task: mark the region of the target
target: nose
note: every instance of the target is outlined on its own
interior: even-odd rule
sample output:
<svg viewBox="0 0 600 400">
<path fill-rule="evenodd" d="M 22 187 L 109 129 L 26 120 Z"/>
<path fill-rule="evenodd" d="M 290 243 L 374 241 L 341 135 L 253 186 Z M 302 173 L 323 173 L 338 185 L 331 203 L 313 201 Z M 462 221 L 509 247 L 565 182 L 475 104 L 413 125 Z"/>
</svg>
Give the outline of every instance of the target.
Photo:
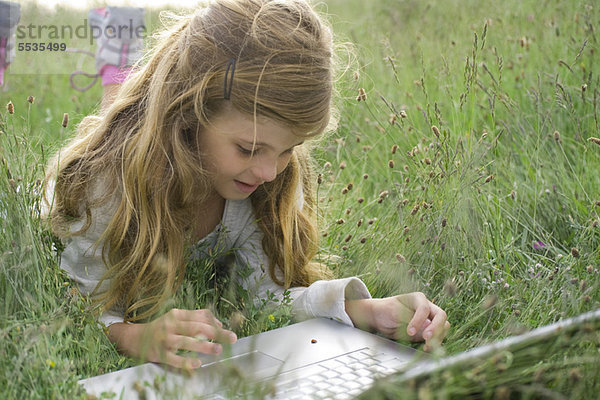
<svg viewBox="0 0 600 400">
<path fill-rule="evenodd" d="M 255 176 L 262 182 L 271 182 L 276 178 L 277 174 L 277 161 L 265 160 L 258 163 L 253 167 L 252 171 Z"/>
</svg>

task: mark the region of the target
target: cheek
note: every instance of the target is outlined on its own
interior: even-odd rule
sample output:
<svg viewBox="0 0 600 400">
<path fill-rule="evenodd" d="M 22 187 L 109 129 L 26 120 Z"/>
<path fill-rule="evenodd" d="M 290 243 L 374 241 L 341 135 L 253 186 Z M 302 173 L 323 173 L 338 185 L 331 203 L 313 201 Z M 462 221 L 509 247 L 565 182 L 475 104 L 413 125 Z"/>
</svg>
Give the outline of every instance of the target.
<svg viewBox="0 0 600 400">
<path fill-rule="evenodd" d="M 277 174 L 280 174 L 288 165 L 290 161 L 291 157 L 291 155 L 287 155 L 287 156 L 282 157 L 278 160 L 277 167 Z"/>
</svg>

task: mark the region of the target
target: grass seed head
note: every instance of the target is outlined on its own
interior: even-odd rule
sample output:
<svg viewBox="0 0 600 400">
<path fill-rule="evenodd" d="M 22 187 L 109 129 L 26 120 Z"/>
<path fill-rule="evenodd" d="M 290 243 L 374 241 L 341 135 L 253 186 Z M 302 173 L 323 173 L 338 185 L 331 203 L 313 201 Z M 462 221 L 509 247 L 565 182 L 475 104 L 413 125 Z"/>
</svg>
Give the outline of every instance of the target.
<svg viewBox="0 0 600 400">
<path fill-rule="evenodd" d="M 62 121 L 62 125 L 65 129 L 67 127 L 69 119 L 69 117 L 68 113 L 64 113 Z"/>
<path fill-rule="evenodd" d="M 393 154 L 395 154 L 398 148 L 398 145 L 394 144 L 392 147 L 391 152 Z"/>
<path fill-rule="evenodd" d="M 347 188 L 349 191 L 353 189 L 353 183 L 351 182 L 347 184 Z"/>
<path fill-rule="evenodd" d="M 243 314 L 239 311 L 235 311 L 232 315 L 229 320 L 229 325 L 231 329 L 236 330 L 240 329 L 242 326 L 244 322 L 245 318 Z"/>
<path fill-rule="evenodd" d="M 407 118 L 407 114 L 405 110 L 401 110 L 399 114 L 402 119 Z"/>
<path fill-rule="evenodd" d="M 511 393 L 511 389 L 507 386 L 498 386 L 495 390 L 494 394 L 494 398 L 498 399 L 499 400 L 508 400 L 512 397 L 510 395 Z"/>
<path fill-rule="evenodd" d="M 395 256 L 398 262 L 400 263 L 404 263 L 406 262 L 406 258 L 401 254 L 399 253 L 398 252 Z"/>
<path fill-rule="evenodd" d="M 488 183 L 494 179 L 494 175 L 493 174 L 488 176 L 487 176 L 485 180 L 485 183 Z"/>
<path fill-rule="evenodd" d="M 579 381 L 583 378 L 583 374 L 579 368 L 574 368 L 569 371 L 569 379 L 574 383 Z"/>
<path fill-rule="evenodd" d="M 595 144 L 600 146 L 600 139 L 595 137 L 592 137 L 588 138 L 588 140 L 589 141 Z"/>
<path fill-rule="evenodd" d="M 393 125 L 395 124 L 397 120 L 397 116 L 394 114 L 390 114 L 389 122 L 392 126 Z"/>
<path fill-rule="evenodd" d="M 485 310 L 489 310 L 490 309 L 496 305 L 498 301 L 498 298 L 496 294 L 492 294 L 488 296 L 487 296 L 482 304 L 482 308 Z"/>
<path fill-rule="evenodd" d="M 419 204 L 416 204 L 413 208 L 410 213 L 411 215 L 415 215 L 419 210 L 420 207 Z"/>
<path fill-rule="evenodd" d="M 14 106 L 12 102 L 13 101 L 9 101 L 6 106 L 7 110 L 9 114 L 14 114 Z"/>
<path fill-rule="evenodd" d="M 346 168 L 346 166 L 347 166 L 345 161 L 342 161 L 339 166 L 339 170 L 340 169 L 342 170 Z"/>
<path fill-rule="evenodd" d="M 554 131 L 553 136 L 555 141 L 557 142 L 561 142 L 561 137 L 559 132 L 558 131 Z"/>
<path fill-rule="evenodd" d="M 579 279 L 575 277 L 571 279 L 570 280 L 569 282 L 574 285 L 580 284 L 579 283 Z"/>
<path fill-rule="evenodd" d="M 364 180 L 368 179 L 369 175 L 365 173 L 363 176 L 363 179 L 366 179 Z"/>
<path fill-rule="evenodd" d="M 445 218 L 443 218 L 441 222 L 442 229 L 443 228 L 445 227 L 447 223 L 447 219 Z"/>
<path fill-rule="evenodd" d="M 364 198 L 361 197 L 357 199 L 357 202 L 360 204 L 364 202 Z"/>
<path fill-rule="evenodd" d="M 27 101 L 31 104 L 33 104 L 35 100 L 35 97 L 33 96 L 28 96 Z"/>
<path fill-rule="evenodd" d="M 388 167 L 392 169 L 394 168 L 395 164 L 393 160 L 389 160 L 388 163 Z"/>
<path fill-rule="evenodd" d="M 356 99 L 358 102 L 362 101 L 366 101 L 367 99 L 367 95 L 364 89 L 363 88 L 359 88 L 358 90 L 358 94 L 356 98 Z"/>
<path fill-rule="evenodd" d="M 437 126 L 433 125 L 431 128 L 436 137 L 439 138 L 440 136 L 440 132 Z"/>
<path fill-rule="evenodd" d="M 341 218 L 337 220 L 336 223 L 342 225 L 340 224 L 344 224 L 345 221 L 343 220 L 345 219 L 341 219 Z"/>
<path fill-rule="evenodd" d="M 576 248 L 572 248 L 571 250 L 571 254 L 574 258 L 578 258 L 580 257 L 580 253 L 578 249 Z"/>
<path fill-rule="evenodd" d="M 453 280 L 447 280 L 444 285 L 444 290 L 446 294 L 450 297 L 454 297 L 457 293 L 458 290 L 456 285 Z"/>
<path fill-rule="evenodd" d="M 585 84 L 582 84 L 581 89 L 582 92 L 585 92 L 587 89 L 587 84 L 583 83 Z"/>
<path fill-rule="evenodd" d="M 345 243 L 346 241 L 346 243 L 350 241 L 352 239 L 352 235 L 350 234 L 348 234 L 344 240 Z"/>
</svg>

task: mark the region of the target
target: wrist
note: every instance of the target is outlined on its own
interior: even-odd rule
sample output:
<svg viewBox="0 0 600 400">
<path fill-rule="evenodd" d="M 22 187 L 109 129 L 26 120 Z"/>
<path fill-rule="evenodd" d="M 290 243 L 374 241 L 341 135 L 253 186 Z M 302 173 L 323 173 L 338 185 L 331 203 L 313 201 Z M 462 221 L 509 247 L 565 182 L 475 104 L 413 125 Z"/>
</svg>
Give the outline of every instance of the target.
<svg viewBox="0 0 600 400">
<path fill-rule="evenodd" d="M 371 299 L 359 299 L 357 300 L 345 300 L 345 309 L 353 324 L 356 327 L 364 330 L 371 331 L 375 328 L 372 319 L 373 315 L 372 308 L 372 303 Z"/>
<path fill-rule="evenodd" d="M 119 352 L 128 356 L 136 358 L 139 357 L 139 350 L 136 344 L 140 343 L 140 329 L 143 324 L 123 323 L 114 323 L 107 328 L 107 335 L 110 341 L 115 345 Z"/>
</svg>

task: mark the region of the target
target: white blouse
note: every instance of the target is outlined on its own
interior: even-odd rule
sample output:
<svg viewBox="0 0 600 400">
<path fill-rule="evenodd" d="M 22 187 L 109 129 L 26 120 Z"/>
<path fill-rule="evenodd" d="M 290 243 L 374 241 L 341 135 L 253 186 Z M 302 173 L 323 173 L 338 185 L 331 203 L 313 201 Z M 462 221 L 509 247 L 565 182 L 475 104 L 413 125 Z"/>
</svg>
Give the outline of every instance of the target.
<svg viewBox="0 0 600 400">
<path fill-rule="evenodd" d="M 218 245 L 220 251 L 234 251 L 238 265 L 249 265 L 253 272 L 246 278 L 239 278 L 243 287 L 256 297 L 256 301 L 267 297 L 267 292 L 274 294 L 279 299 L 283 298 L 284 288 L 273 281 L 267 271 L 268 259 L 261 245 L 263 235 L 256 221 L 252 208 L 251 202 L 248 198 L 243 200 L 227 200 L 220 224 L 207 236 L 199 241 L 197 246 L 203 248 L 214 248 Z M 92 223 L 84 234 L 72 236 L 66 239 L 60 265 L 76 283 L 83 295 L 100 295 L 107 291 L 110 283 L 107 278 L 97 289 L 96 287 L 108 269 L 102 259 L 102 243 L 98 240 L 106 228 L 116 209 L 116 203 L 108 203 L 92 210 Z M 326 281 L 322 280 L 315 282 L 308 287 L 289 288 L 294 319 L 300 320 L 317 317 L 332 318 L 349 325 L 353 325 L 345 310 L 345 301 L 350 300 L 370 298 L 369 291 L 361 280 L 354 277 Z M 102 314 L 98 320 L 107 326 L 124 320 L 124 310 L 112 309 Z M 71 225 L 72 233 L 81 228 L 85 222 L 85 218 Z"/>
</svg>

